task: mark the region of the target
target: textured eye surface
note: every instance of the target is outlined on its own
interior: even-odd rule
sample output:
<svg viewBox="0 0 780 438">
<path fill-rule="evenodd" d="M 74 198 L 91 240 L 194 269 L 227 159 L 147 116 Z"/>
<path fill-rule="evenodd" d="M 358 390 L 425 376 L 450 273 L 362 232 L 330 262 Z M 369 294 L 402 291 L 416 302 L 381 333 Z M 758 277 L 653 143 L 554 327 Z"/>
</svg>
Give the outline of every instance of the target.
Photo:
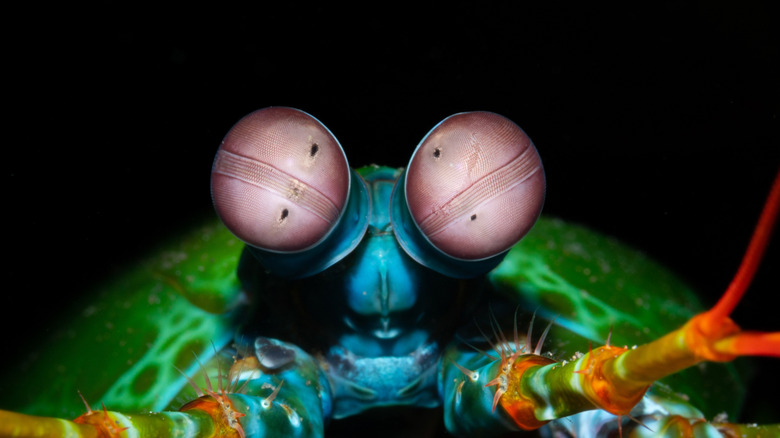
<svg viewBox="0 0 780 438">
<path fill-rule="evenodd" d="M 252 246 L 272 251 L 289 252 L 306 249 L 324 238 L 337 222 L 346 202 L 349 190 L 350 172 L 343 150 L 331 132 L 315 118 L 301 111 L 290 108 L 273 107 L 256 111 L 244 117 L 229 131 L 218 150 L 212 170 L 211 189 L 216 210 L 224 223 L 236 236 Z"/>
<path fill-rule="evenodd" d="M 469 260 L 483 259 L 497 254 L 511 247 L 530 230 L 540 213 L 545 195 L 545 181 L 541 160 L 530 138 L 513 122 L 497 114 L 486 112 L 472 112 L 453 115 L 441 122 L 421 142 L 408 166 L 406 180 L 406 197 L 411 215 L 422 232 L 435 247 L 453 257 Z"/>
</svg>

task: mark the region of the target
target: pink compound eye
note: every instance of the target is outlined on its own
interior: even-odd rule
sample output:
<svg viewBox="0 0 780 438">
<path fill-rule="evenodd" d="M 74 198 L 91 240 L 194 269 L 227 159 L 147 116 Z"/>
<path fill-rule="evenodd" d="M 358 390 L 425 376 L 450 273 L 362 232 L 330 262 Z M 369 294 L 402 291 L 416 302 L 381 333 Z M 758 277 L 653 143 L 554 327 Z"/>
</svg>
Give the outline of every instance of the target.
<svg viewBox="0 0 780 438">
<path fill-rule="evenodd" d="M 524 131 L 511 121 L 497 114 L 486 112 L 473 112 L 453 115 L 443 121 L 427 134 L 415 152 L 407 170 L 405 188 L 409 210 L 419 229 L 434 246 L 449 256 L 466 260 L 480 260 L 499 254 L 512 246 L 528 232 L 540 214 L 545 194 L 545 178 L 540 158 L 533 144 Z"/>
<path fill-rule="evenodd" d="M 227 227 L 239 238 L 250 245 L 270 251 L 291 252 L 307 249 L 326 237 L 336 224 L 346 203 L 350 184 L 350 172 L 343 150 L 334 136 L 322 123 L 306 113 L 292 108 L 273 107 L 256 111 L 246 116 L 233 126 L 224 139 L 217 153 L 213 167 L 211 183 L 213 200 L 218 214 Z"/>
</svg>

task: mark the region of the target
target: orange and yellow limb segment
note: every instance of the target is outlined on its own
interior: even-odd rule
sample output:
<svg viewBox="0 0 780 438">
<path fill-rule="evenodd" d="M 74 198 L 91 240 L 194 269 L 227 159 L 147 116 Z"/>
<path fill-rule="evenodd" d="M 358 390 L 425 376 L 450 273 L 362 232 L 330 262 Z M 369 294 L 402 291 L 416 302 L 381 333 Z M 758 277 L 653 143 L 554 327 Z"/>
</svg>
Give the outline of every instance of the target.
<svg viewBox="0 0 780 438">
<path fill-rule="evenodd" d="M 170 411 L 155 413 L 129 413 L 106 410 L 93 410 L 85 403 L 88 411 L 72 421 L 19 414 L 0 410 L 0 437 L 52 438 L 65 436 L 95 438 L 144 437 L 244 437 L 262 435 L 267 428 L 278 428 L 284 436 L 294 436 L 296 431 L 305 436 L 318 426 L 314 416 L 307 415 L 304 425 L 298 400 L 281 401 L 285 378 L 266 375 L 264 380 L 240 382 L 238 378 L 223 386 L 222 371 L 220 357 L 216 357 L 205 366 L 201 366 L 206 387 L 200 388 L 191 377 L 185 376 L 198 397 L 182 406 L 178 412 Z M 304 390 L 300 386 L 283 395 L 288 398 L 295 392 L 302 394 Z M 219 376 L 215 387 L 208 375 L 214 372 Z M 240 362 L 235 370 L 240 374 L 245 364 Z M 278 384 L 270 385 L 268 379 L 279 380 Z"/>
<path fill-rule="evenodd" d="M 599 408 L 617 415 L 627 415 L 643 396 L 653 382 L 703 361 L 729 361 L 741 355 L 757 355 L 780 356 L 780 332 L 768 333 L 742 332 L 729 316 L 747 289 L 759 264 L 780 209 L 780 174 L 778 174 L 745 256 L 736 276 L 723 296 L 713 308 L 694 317 L 680 328 L 652 342 L 630 349 L 607 346 L 594 350 L 568 366 L 550 365 L 535 368 L 521 367 L 510 379 L 518 389 L 517 405 L 525 407 L 530 399 L 535 401 L 536 420 L 543 421 L 574 414 L 580 410 Z M 505 394 L 501 398 L 507 412 L 514 412 L 514 401 L 503 402 Z M 569 368 L 574 368 L 580 379 L 571 379 Z M 594 405 L 590 408 L 580 397 L 586 399 Z M 560 402 L 561 397 L 569 398 L 565 404 Z M 561 406 L 569 406 L 567 410 L 561 411 Z"/>
<path fill-rule="evenodd" d="M 496 332 L 496 343 L 491 346 L 499 357 L 488 353 L 470 354 L 454 347 L 445 352 L 449 361 L 468 376 L 464 379 L 444 368 L 443 373 L 444 392 L 451 390 L 457 396 L 445 401 L 445 422 L 450 430 L 466 433 L 491 433 L 503 426 L 503 417 L 511 418 L 514 428 L 533 429 L 555 420 L 592 410 L 602 410 L 618 416 L 629 416 L 633 409 L 645 399 L 646 392 L 655 381 L 705 361 L 730 361 L 739 356 L 752 355 L 780 356 L 780 333 L 743 332 L 729 317 L 748 287 L 759 264 L 780 209 L 780 173 L 775 181 L 746 254 L 736 276 L 723 296 L 713 308 L 693 317 L 681 327 L 653 341 L 629 349 L 608 345 L 593 349 L 569 362 L 558 363 L 545 357 L 530 354 L 515 341 L 514 349 L 510 348 L 503 335 Z M 670 412 L 668 421 L 648 421 L 649 427 L 658 427 L 670 432 L 705 427 L 692 420 L 674 420 L 678 415 Z M 494 424 L 479 420 L 475 417 L 500 404 L 501 412 L 494 412 Z M 488 395 L 480 393 L 473 376 L 477 376 L 484 386 L 495 387 Z M 746 426 L 728 425 L 728 429 L 753 430 Z M 492 361 L 484 366 L 486 356 Z M 474 368 L 472 377 L 467 371 Z"/>
<path fill-rule="evenodd" d="M 759 264 L 780 206 L 780 173 L 774 183 L 767 202 L 740 268 L 731 285 L 713 308 L 696 316 L 680 328 L 656 340 L 633 349 L 620 348 L 607 345 L 592 351 L 568 366 L 552 365 L 531 367 L 521 366 L 508 377 L 517 395 L 496 394 L 505 410 L 515 419 L 514 412 L 535 410 L 535 420 L 541 422 L 570 415 L 583 410 L 598 408 L 617 415 L 627 415 L 640 400 L 653 382 L 703 361 L 729 361 L 741 355 L 763 355 L 780 356 L 780 333 L 762 333 L 744 332 L 728 317 L 746 291 Z M 525 428 L 534 422 L 526 420 L 527 415 L 523 415 L 517 426 Z M 498 378 L 504 378 L 502 370 Z"/>
</svg>

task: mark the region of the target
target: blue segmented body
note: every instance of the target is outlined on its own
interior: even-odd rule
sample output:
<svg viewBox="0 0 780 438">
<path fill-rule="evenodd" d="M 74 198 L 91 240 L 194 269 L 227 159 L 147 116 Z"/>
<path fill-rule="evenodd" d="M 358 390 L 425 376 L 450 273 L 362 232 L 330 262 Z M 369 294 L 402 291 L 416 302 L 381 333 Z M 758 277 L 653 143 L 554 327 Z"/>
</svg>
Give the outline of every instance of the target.
<svg viewBox="0 0 780 438">
<path fill-rule="evenodd" d="M 494 113 L 460 113 L 443 120 L 422 140 L 406 170 L 375 166 L 351 170 L 334 135 L 313 117 L 291 108 L 267 108 L 244 117 L 225 138 L 213 166 L 212 192 L 218 214 L 227 227 L 210 223 L 105 288 L 126 294 L 122 302 L 102 301 L 80 316 L 7 395 L 8 407 L 31 414 L 70 417 L 76 424 L 0 411 L 0 436 L 60 436 L 66 428 L 82 435 L 134 436 L 323 436 L 330 422 L 388 406 L 442 407 L 446 429 L 459 436 L 490 436 L 512 431 L 539 429 L 553 436 L 607 436 L 618 428 L 635 435 L 685 436 L 686 430 L 703 436 L 749 430 L 714 415 L 739 409 L 740 378 L 729 363 L 692 367 L 703 360 L 727 361 L 741 354 L 780 354 L 776 333 L 736 347 L 720 347 L 723 342 L 746 340 L 729 320 L 715 320 L 719 338 L 700 345 L 685 330 L 702 316 L 697 298 L 680 280 L 640 253 L 582 227 L 539 216 L 544 198 L 544 173 L 536 149 L 519 126 Z M 71 376 L 41 391 L 27 391 L 30 378 L 56 369 Z M 83 409 L 76 396 L 77 388 L 90 403 L 102 402 L 110 411 Z M 112 329 L 95 338 L 88 336 L 108 321 Z M 101 363 L 90 359 L 96 351 L 111 351 Z M 766 433 L 778 433 L 776 425 L 756 429 Z M 555 323 L 532 323 L 534 315 Z"/>
</svg>

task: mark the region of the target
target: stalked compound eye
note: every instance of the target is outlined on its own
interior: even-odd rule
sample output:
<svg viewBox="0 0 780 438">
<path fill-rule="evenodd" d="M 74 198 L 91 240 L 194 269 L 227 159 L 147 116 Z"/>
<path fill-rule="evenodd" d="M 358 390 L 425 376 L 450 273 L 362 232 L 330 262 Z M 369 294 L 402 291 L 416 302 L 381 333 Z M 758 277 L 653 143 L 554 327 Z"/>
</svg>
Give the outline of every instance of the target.
<svg viewBox="0 0 780 438">
<path fill-rule="evenodd" d="M 315 118 L 304 112 L 292 108 L 274 107 L 256 111 L 243 118 L 228 132 L 217 153 L 212 171 L 212 197 L 218 214 L 228 228 L 239 238 L 248 244 L 248 250 L 266 270 L 285 278 L 301 278 L 317 274 L 339 261 L 356 248 L 366 231 L 370 214 L 370 200 L 365 182 L 349 167 L 343 151 L 333 134 Z"/>
<path fill-rule="evenodd" d="M 235 235 L 249 245 L 269 251 L 292 252 L 307 249 L 326 237 L 336 224 L 347 202 L 350 183 L 350 171 L 343 150 L 331 132 L 316 119 L 304 112 L 290 108 L 274 107 L 256 111 L 246 116 L 233 126 L 224 139 L 217 153 L 212 171 L 212 195 L 216 210 L 224 223 Z"/>
<path fill-rule="evenodd" d="M 487 112 L 471 112 L 453 115 L 443 121 L 427 134 L 414 153 L 406 172 L 405 189 L 409 212 L 423 235 L 439 250 L 452 257 L 464 260 L 480 260 L 494 256 L 510 248 L 528 232 L 539 216 L 545 196 L 545 178 L 540 158 L 531 140 L 520 127 L 502 116 Z"/>
</svg>

